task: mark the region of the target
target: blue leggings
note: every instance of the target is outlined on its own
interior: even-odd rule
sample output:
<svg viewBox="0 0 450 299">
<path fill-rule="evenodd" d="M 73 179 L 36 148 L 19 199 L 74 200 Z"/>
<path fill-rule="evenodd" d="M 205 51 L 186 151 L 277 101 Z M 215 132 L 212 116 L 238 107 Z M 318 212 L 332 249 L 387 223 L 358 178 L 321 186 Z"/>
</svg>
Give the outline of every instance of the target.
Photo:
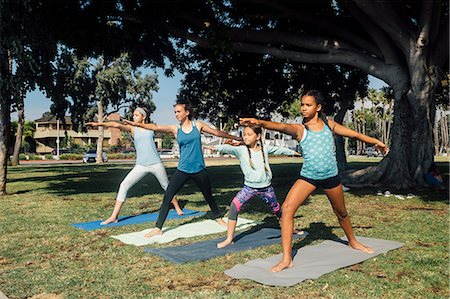
<svg viewBox="0 0 450 299">
<path fill-rule="evenodd" d="M 244 186 L 242 190 L 237 193 L 232 202 L 230 206 L 230 210 L 229 214 L 228 219 L 237 221 L 237 216 L 242 206 L 248 202 L 252 197 L 257 196 L 264 200 L 264 201 L 270 208 L 272 213 L 276 215 L 279 218 L 281 218 L 281 212 L 280 205 L 277 201 L 273 186 L 262 188 L 255 188 Z"/>
</svg>

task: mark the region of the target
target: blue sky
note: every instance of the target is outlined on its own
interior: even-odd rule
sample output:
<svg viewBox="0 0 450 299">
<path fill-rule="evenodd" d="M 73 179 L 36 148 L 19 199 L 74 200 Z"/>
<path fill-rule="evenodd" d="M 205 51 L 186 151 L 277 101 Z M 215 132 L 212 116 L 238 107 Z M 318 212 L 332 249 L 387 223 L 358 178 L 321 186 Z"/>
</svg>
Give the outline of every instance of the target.
<svg viewBox="0 0 450 299">
<path fill-rule="evenodd" d="M 152 120 L 157 123 L 163 125 L 177 123 L 173 113 L 173 105 L 175 101 L 177 93 L 181 85 L 181 81 L 183 77 L 180 73 L 176 72 L 174 77 L 165 77 L 162 69 L 158 69 L 156 72 L 158 76 L 160 90 L 154 94 L 153 100 L 156 106 L 156 110 L 152 115 Z M 44 112 L 49 111 L 51 103 L 51 100 L 47 98 L 43 93 L 36 89 L 35 91 L 27 93 L 25 100 L 25 116 L 26 120 L 34 120 L 40 118 Z M 383 81 L 369 75 L 370 87 L 378 89 L 386 85 Z M 12 120 L 17 120 L 17 115 L 15 112 L 12 116 Z"/>
</svg>

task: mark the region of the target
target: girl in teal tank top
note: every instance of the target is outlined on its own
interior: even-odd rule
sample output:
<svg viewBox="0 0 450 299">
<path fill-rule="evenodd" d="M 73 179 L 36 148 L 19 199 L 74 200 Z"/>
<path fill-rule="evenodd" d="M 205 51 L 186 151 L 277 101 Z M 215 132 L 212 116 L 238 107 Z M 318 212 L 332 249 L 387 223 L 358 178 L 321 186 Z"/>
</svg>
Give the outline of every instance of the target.
<svg viewBox="0 0 450 299">
<path fill-rule="evenodd" d="M 275 130 L 289 135 L 299 141 L 304 157 L 304 161 L 300 177 L 291 188 L 282 206 L 282 242 L 283 254 L 280 262 L 271 269 L 272 272 L 278 272 L 286 268 L 293 267 L 292 252 L 292 237 L 294 229 L 294 216 L 298 208 L 315 189 L 319 187 L 323 188 L 343 229 L 348 239 L 348 245 L 352 248 L 368 253 L 373 253 L 372 249 L 362 244 L 356 240 L 348 214 L 345 206 L 342 185 L 338 176 L 332 133 L 357 139 L 373 145 L 382 152 L 387 153 L 388 149 L 386 145 L 377 139 L 362 134 L 345 127 L 331 120 L 325 119 L 323 115 L 324 99 L 320 92 L 312 90 L 304 95 L 301 100 L 301 110 L 304 120 L 304 124 L 285 124 L 248 118 L 241 119 L 240 123 L 244 125 L 258 125 L 270 130 Z"/>
<path fill-rule="evenodd" d="M 163 199 L 155 228 L 144 236 L 149 237 L 162 234 L 162 228 L 167 216 L 169 210 L 170 200 L 184 185 L 188 180 L 192 179 L 200 189 L 213 214 L 213 218 L 220 224 L 226 226 L 226 223 L 221 219 L 222 215 L 213 197 L 209 177 L 204 162 L 201 144 L 201 133 L 205 132 L 220 137 L 242 141 L 242 138 L 211 128 L 201 121 L 192 121 L 193 114 L 189 102 L 185 101 L 178 101 L 174 107 L 174 111 L 179 124 L 175 125 L 161 126 L 154 124 L 140 124 L 129 122 L 130 124 L 154 131 L 173 134 L 177 139 L 179 145 L 180 155 L 180 159 L 177 169 L 171 178 Z"/>
</svg>

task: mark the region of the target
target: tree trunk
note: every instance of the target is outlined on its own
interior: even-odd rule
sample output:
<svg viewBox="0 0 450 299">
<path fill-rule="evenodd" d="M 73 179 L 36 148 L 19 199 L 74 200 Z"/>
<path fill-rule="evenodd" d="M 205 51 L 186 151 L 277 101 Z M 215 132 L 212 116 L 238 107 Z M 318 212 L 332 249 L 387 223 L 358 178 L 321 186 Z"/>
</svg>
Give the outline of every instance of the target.
<svg viewBox="0 0 450 299">
<path fill-rule="evenodd" d="M 23 131 L 24 121 L 24 107 L 23 98 L 21 98 L 19 103 L 18 106 L 18 125 L 16 134 L 16 138 L 15 142 L 13 155 L 11 163 L 12 166 L 16 166 L 19 165 L 19 157 L 20 151 L 22 144 Z"/>
<path fill-rule="evenodd" d="M 441 143 L 442 139 L 440 137 L 439 132 L 440 122 L 436 122 L 433 124 L 434 142 L 434 154 L 437 155 L 439 154 L 442 142 Z"/>
<path fill-rule="evenodd" d="M 441 141 L 441 146 L 439 151 L 438 154 L 447 153 L 448 153 L 449 141 L 449 135 L 448 128 L 447 115 L 442 115 L 441 120 L 440 118 L 440 123 Z"/>
<path fill-rule="evenodd" d="M 344 138 L 340 135 L 335 134 L 334 136 L 336 149 L 336 157 L 339 171 L 340 175 L 344 170 L 345 172 L 347 162 L 346 159 L 345 145 Z M 338 111 L 334 118 L 334 120 L 338 123 L 342 125 L 343 123 L 344 118 L 348 110 L 348 106 L 343 105 Z M 345 103 L 345 101 L 342 102 Z"/>
<path fill-rule="evenodd" d="M 420 74 L 422 69 L 433 69 L 425 68 L 423 63 L 417 60 L 416 70 L 411 71 L 413 80 L 408 83 L 409 88 L 404 85 L 394 86 L 395 103 L 394 108 L 394 118 L 392 128 L 392 139 L 390 152 L 378 165 L 350 173 L 345 178 L 347 185 L 368 186 L 389 186 L 394 190 L 398 189 L 403 190 L 427 186 L 424 180 L 424 176 L 433 161 L 434 155 L 433 124 L 435 115 L 435 108 L 433 98 L 437 84 L 437 78 L 432 73 Z"/>
<path fill-rule="evenodd" d="M 99 126 L 98 129 L 97 149 L 97 152 L 96 163 L 103 163 L 103 154 L 102 156 L 103 150 L 104 130 L 103 126 Z M 97 116 L 98 120 L 97 121 L 102 124 L 104 115 L 103 109 L 103 105 L 100 99 L 97 102 L 98 112 Z"/>
<path fill-rule="evenodd" d="M 0 195 L 6 194 L 6 183 L 7 175 L 8 155 L 10 128 L 10 107 L 11 101 L 10 84 L 10 77 L 11 73 L 10 64 L 10 60 L 7 50 L 4 45 L 3 26 L 2 22 L 3 8 L 3 1 L 0 1 Z"/>
</svg>

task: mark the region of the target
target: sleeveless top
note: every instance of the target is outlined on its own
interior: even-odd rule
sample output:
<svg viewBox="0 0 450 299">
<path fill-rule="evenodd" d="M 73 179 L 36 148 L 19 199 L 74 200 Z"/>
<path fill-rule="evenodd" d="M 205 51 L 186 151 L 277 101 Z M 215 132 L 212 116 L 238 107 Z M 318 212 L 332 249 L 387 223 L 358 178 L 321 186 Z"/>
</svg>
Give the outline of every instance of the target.
<svg viewBox="0 0 450 299">
<path fill-rule="evenodd" d="M 189 173 L 198 173 L 206 168 L 203 156 L 201 141 L 201 135 L 194 121 L 192 121 L 192 129 L 190 133 L 185 133 L 182 129 L 180 124 L 177 131 L 177 140 L 179 147 L 180 157 L 177 169 L 184 172 Z"/>
<path fill-rule="evenodd" d="M 156 164 L 162 162 L 157 152 L 156 146 L 154 140 L 154 131 L 145 129 L 138 127 L 134 127 L 134 134 L 133 138 L 136 151 L 136 164 L 146 166 Z"/>
<path fill-rule="evenodd" d="M 336 176 L 338 172 L 337 162 L 335 152 L 335 145 L 332 131 L 327 124 L 324 123 L 324 127 L 321 131 L 317 132 L 305 129 L 304 134 L 300 143 L 302 154 L 304 161 L 303 165 L 301 169 L 300 175 L 313 180 L 322 180 Z"/>
</svg>

